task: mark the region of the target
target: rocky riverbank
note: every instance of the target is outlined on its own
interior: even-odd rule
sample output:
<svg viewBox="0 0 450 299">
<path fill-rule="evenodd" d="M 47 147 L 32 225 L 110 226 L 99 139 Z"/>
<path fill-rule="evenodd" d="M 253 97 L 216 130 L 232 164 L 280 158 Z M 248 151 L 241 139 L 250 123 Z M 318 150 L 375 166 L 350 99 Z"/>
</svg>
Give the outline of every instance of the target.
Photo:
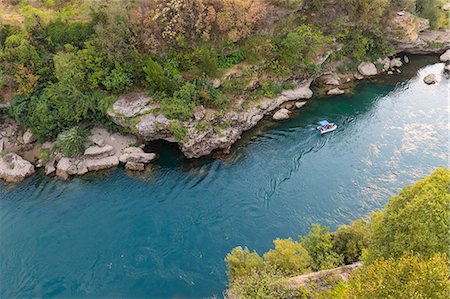
<svg viewBox="0 0 450 299">
<path fill-rule="evenodd" d="M 16 183 L 33 174 L 37 168 L 44 168 L 46 175 L 55 175 L 63 179 L 67 179 L 72 176 L 81 175 L 91 172 L 112 168 L 117 166 L 122 163 L 128 171 L 143 171 L 148 164 L 157 158 L 155 153 L 145 153 L 143 149 L 143 145 L 137 147 L 138 142 L 136 137 L 132 135 L 124 135 L 116 133 L 111 134 L 103 128 L 97 127 L 92 129 L 86 145 L 86 149 L 83 154 L 77 157 L 65 157 L 55 148 L 55 144 L 49 142 L 42 144 L 37 143 L 36 140 L 28 130 L 24 132 L 18 125 L 11 121 L 7 121 L 1 125 L 0 142 L 0 151 L 5 154 L 0 156 L 0 178 L 7 182 Z"/>
<path fill-rule="evenodd" d="M 409 63 L 408 54 L 440 54 L 450 48 L 450 31 L 429 31 L 429 22 L 425 19 L 419 18 L 407 12 L 398 12 L 396 16 L 388 22 L 390 40 L 395 47 L 392 56 L 381 58 L 374 62 L 361 62 L 353 72 L 340 73 L 337 69 L 339 61 L 327 64 L 327 59 L 331 53 L 325 55 L 317 60 L 317 64 L 322 65 L 325 70 L 322 74 L 297 83 L 295 89 L 283 91 L 277 98 L 265 98 L 249 103 L 238 102 L 235 108 L 222 114 L 199 106 L 193 118 L 187 121 L 170 120 L 163 115 L 157 102 L 141 93 L 127 94 L 122 96 L 111 108 L 108 114 L 115 123 L 128 129 L 144 140 L 149 141 L 160 139 L 178 143 L 183 154 L 188 158 L 197 158 L 210 154 L 215 151 L 229 152 L 230 148 L 241 136 L 243 132 L 253 128 L 264 116 L 271 116 L 275 120 L 283 120 L 289 118 L 293 109 L 299 109 L 304 106 L 313 94 L 310 88 L 312 82 L 325 88 L 328 95 L 342 95 L 349 89 L 344 84 L 382 74 L 394 75 L 401 72 L 401 68 L 405 63 Z M 220 87 L 220 79 L 213 83 L 216 88 Z M 337 44 L 336 49 L 340 48 Z"/>
<path fill-rule="evenodd" d="M 178 143 L 181 151 L 188 158 L 198 158 L 216 152 L 227 154 L 234 143 L 241 138 L 242 133 L 257 125 L 259 121 L 265 117 L 271 117 L 275 120 L 286 120 L 293 114 L 292 110 L 301 109 L 313 95 L 311 84 L 321 87 L 325 94 L 332 96 L 344 94 L 352 88 L 349 83 L 382 74 L 391 75 L 402 73 L 402 66 L 410 62 L 409 54 L 442 54 L 439 59 L 446 64 L 443 70 L 443 75 L 448 76 L 450 72 L 450 31 L 428 31 L 428 21 L 400 11 L 395 18 L 389 22 L 391 30 L 395 28 L 394 32 L 405 32 L 400 36 L 390 34 L 395 50 L 391 56 L 378 59 L 374 62 L 362 62 L 352 71 L 343 72 L 338 71 L 341 61 L 328 62 L 331 53 L 340 49 L 339 45 L 318 57 L 316 63 L 322 65 L 323 71 L 320 75 L 297 82 L 295 88 L 282 91 L 277 97 L 260 99 L 248 102 L 238 99 L 235 106 L 224 113 L 198 106 L 192 119 L 185 121 L 169 119 L 162 113 L 160 104 L 142 93 L 131 93 L 123 95 L 110 107 L 108 114 L 114 123 L 129 130 L 133 135 L 111 134 L 101 128 L 93 128 L 86 151 L 80 157 L 72 158 L 63 156 L 54 151 L 54 143 L 38 144 L 32 134 L 27 130 L 10 121 L 3 121 L 0 133 L 0 178 L 8 182 L 17 182 L 34 173 L 36 168 L 44 167 L 47 175 L 55 174 L 64 179 L 89 172 L 115 167 L 121 163 L 129 170 L 142 171 L 146 165 L 156 158 L 155 153 L 145 153 L 142 146 L 135 147 L 139 140 L 145 142 L 156 140 L 164 140 Z M 423 80 L 428 84 L 433 84 L 439 81 L 441 74 L 430 74 Z M 222 82 L 218 79 L 212 84 L 216 88 L 220 88 Z M 251 84 L 257 85 L 258 81 Z"/>
</svg>

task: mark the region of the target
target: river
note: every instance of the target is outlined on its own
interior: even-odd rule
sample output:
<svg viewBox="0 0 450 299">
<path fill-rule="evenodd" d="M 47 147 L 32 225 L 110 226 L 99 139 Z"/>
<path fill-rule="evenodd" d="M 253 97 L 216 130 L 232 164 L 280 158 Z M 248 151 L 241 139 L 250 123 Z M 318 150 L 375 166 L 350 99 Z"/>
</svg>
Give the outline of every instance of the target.
<svg viewBox="0 0 450 299">
<path fill-rule="evenodd" d="M 182 157 L 175 145 L 153 144 L 150 149 L 159 151 L 160 157 L 148 171 L 139 176 L 129 175 L 122 168 L 64 181 L 38 174 L 16 186 L 0 184 L 0 298 L 44 297 L 111 298 L 116 297 L 139 298 L 199 298 L 222 293 L 226 286 L 226 269 L 223 258 L 234 246 L 243 245 L 262 253 L 272 247 L 272 240 L 277 237 L 295 237 L 306 233 L 313 222 L 328 225 L 333 229 L 382 207 L 392 195 L 404 186 L 430 174 L 437 166 L 448 166 L 449 126 L 449 80 L 443 79 L 438 85 L 426 86 L 422 80 L 425 74 L 442 72 L 443 64 L 432 64 L 436 57 L 413 56 L 401 75 L 379 77 L 371 82 L 366 81 L 356 85 L 354 93 L 335 97 L 315 97 L 291 119 L 284 122 L 263 121 L 258 127 L 245 134 L 229 156 L 220 160 L 209 158 L 188 161 Z M 315 130 L 315 122 L 326 118 L 340 125 L 335 132 L 320 137 Z"/>
</svg>

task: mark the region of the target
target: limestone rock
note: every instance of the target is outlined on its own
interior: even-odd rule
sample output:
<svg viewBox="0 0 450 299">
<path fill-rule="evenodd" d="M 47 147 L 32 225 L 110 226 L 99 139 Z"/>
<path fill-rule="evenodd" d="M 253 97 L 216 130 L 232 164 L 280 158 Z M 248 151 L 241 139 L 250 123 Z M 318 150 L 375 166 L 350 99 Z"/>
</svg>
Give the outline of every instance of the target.
<svg viewBox="0 0 450 299">
<path fill-rule="evenodd" d="M 54 156 L 46 163 L 45 168 L 45 174 L 48 175 L 53 174 L 56 170 L 55 166 L 57 158 L 58 157 Z"/>
<path fill-rule="evenodd" d="M 96 145 L 87 148 L 84 153 L 84 156 L 90 158 L 99 158 L 111 156 L 113 153 L 114 155 L 114 148 L 110 145 L 106 144 L 108 145 L 106 145 L 102 147 Z"/>
<path fill-rule="evenodd" d="M 138 147 L 128 147 L 122 151 L 122 153 L 119 158 L 119 161 L 122 163 L 134 162 L 135 163 L 142 163 L 147 164 L 154 160 L 156 158 L 156 154 L 154 153 L 145 153 L 142 148 Z"/>
<path fill-rule="evenodd" d="M 402 66 L 404 64 L 402 63 L 400 58 L 393 58 L 390 62 L 390 66 L 391 70 L 393 68 L 398 68 Z"/>
<path fill-rule="evenodd" d="M 97 171 L 111 168 L 116 166 L 119 165 L 119 158 L 116 156 L 109 156 L 111 157 L 107 157 L 99 159 L 88 159 L 83 161 L 84 165 L 86 166 L 89 171 Z"/>
<path fill-rule="evenodd" d="M 33 165 L 18 155 L 14 153 L 9 153 L 0 158 L 0 178 L 8 182 L 13 183 L 17 183 L 21 181 L 35 172 L 35 169 Z"/>
<path fill-rule="evenodd" d="M 387 57 L 383 59 L 379 58 L 376 62 L 383 65 L 383 71 L 387 71 L 390 68 L 391 60 Z"/>
<path fill-rule="evenodd" d="M 96 145 L 100 147 L 103 147 L 105 145 L 105 141 L 104 139 L 97 136 L 89 136 L 89 138 L 88 139 Z"/>
<path fill-rule="evenodd" d="M 404 55 L 403 59 L 405 63 L 409 63 L 409 57 L 406 55 Z"/>
<path fill-rule="evenodd" d="M 197 107 L 195 112 L 194 113 L 194 119 L 198 121 L 203 119 L 205 117 L 206 111 L 206 110 L 203 105 L 201 105 Z"/>
<path fill-rule="evenodd" d="M 357 70 L 358 68 L 359 73 L 364 76 L 373 76 L 378 74 L 376 67 L 373 63 L 369 62 L 363 62 L 359 64 Z"/>
<path fill-rule="evenodd" d="M 448 50 L 440 56 L 440 60 L 443 62 L 445 62 L 450 61 L 450 49 Z"/>
<path fill-rule="evenodd" d="M 86 163 L 83 161 L 82 161 L 78 163 L 77 168 L 77 175 L 79 175 L 80 176 L 85 174 L 89 172 L 89 168 L 88 170 Z"/>
<path fill-rule="evenodd" d="M 133 162 L 128 162 L 125 164 L 125 168 L 128 170 L 133 171 L 144 171 L 145 169 L 145 164 L 141 163 Z"/>
<path fill-rule="evenodd" d="M 355 79 L 360 80 L 364 79 L 364 76 L 359 73 L 355 73 L 354 75 Z"/>
<path fill-rule="evenodd" d="M 28 130 L 26 130 L 26 131 L 23 135 L 22 140 L 23 138 L 23 143 L 25 144 L 29 144 L 33 143 L 37 140 L 35 136 Z"/>
<path fill-rule="evenodd" d="M 425 76 L 423 80 L 424 80 L 425 83 L 429 85 L 437 83 L 439 80 L 438 76 L 434 74 L 430 74 L 426 76 Z"/>
<path fill-rule="evenodd" d="M 212 79 L 211 82 L 211 86 L 212 84 L 213 88 L 217 89 L 221 87 L 221 83 L 220 79 Z"/>
<path fill-rule="evenodd" d="M 288 90 L 283 91 L 282 94 L 284 96 L 289 100 L 310 99 L 313 95 L 313 93 L 309 86 L 309 84 L 301 86 L 300 86 L 296 88 Z"/>
<path fill-rule="evenodd" d="M 122 96 L 113 105 L 113 113 L 127 117 L 133 117 L 137 116 L 142 113 L 145 107 L 147 111 L 154 107 L 147 107 L 147 104 L 152 100 L 146 97 L 141 93 L 130 93 Z"/>
<path fill-rule="evenodd" d="M 56 175 L 61 178 L 64 179 L 68 179 L 71 175 L 75 175 L 78 171 L 77 166 L 78 161 L 66 157 L 62 157 L 59 161 L 56 168 Z"/>
<path fill-rule="evenodd" d="M 273 115 L 273 119 L 276 120 L 282 120 L 289 119 L 291 112 L 288 110 L 284 108 L 283 108 L 279 110 Z"/>
<path fill-rule="evenodd" d="M 325 85 L 332 85 L 336 86 L 340 85 L 340 78 L 335 74 L 328 74 L 321 76 L 318 80 Z"/>
<path fill-rule="evenodd" d="M 450 3 L 447 3 L 442 6 L 442 10 L 446 11 L 450 11 Z"/>
<path fill-rule="evenodd" d="M 388 75 L 392 75 L 394 73 L 392 71 L 388 71 L 387 73 Z"/>
<path fill-rule="evenodd" d="M 345 91 L 338 88 L 336 88 L 329 90 L 327 93 L 327 95 L 341 95 L 345 93 Z"/>
<path fill-rule="evenodd" d="M 305 101 L 301 101 L 303 102 L 297 102 L 295 103 L 295 107 L 298 109 L 302 108 L 303 106 L 307 104 L 307 102 Z"/>
</svg>

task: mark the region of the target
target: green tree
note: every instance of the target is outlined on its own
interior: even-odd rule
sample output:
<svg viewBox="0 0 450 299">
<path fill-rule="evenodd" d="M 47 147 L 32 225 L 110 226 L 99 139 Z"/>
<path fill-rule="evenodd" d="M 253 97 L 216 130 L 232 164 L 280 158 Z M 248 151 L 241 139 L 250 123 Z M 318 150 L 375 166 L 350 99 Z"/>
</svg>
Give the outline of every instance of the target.
<svg viewBox="0 0 450 299">
<path fill-rule="evenodd" d="M 344 225 L 339 227 L 337 231 L 333 233 L 333 246 L 336 253 L 344 257 L 344 264 L 350 264 L 359 261 L 362 253 L 362 250 L 368 247 L 369 239 L 369 229 L 370 227 L 368 222 L 364 220 L 356 220 L 350 225 Z"/>
<path fill-rule="evenodd" d="M 250 274 L 253 270 L 257 270 L 261 269 L 264 265 L 263 261 L 256 251 L 250 252 L 247 247 L 243 248 L 239 246 L 235 248 L 225 257 L 225 261 L 227 265 L 227 273 L 230 280 L 233 280 Z"/>
<path fill-rule="evenodd" d="M 275 248 L 264 254 L 264 261 L 269 265 L 278 271 L 279 271 L 288 275 L 297 275 L 305 273 L 309 271 L 311 266 L 312 260 L 306 249 L 299 243 L 294 241 L 290 238 L 286 239 L 276 239 L 273 241 Z"/>
<path fill-rule="evenodd" d="M 312 259 L 312 269 L 317 271 L 320 270 L 334 268 L 343 263 L 343 257 L 334 251 L 333 241 L 333 237 L 329 230 L 329 227 L 323 227 L 318 224 L 313 224 L 311 229 L 307 236 L 299 238 L 303 247 L 307 250 L 310 255 Z"/>
<path fill-rule="evenodd" d="M 350 279 L 346 293 L 343 298 L 354 299 L 364 298 L 367 299 L 390 298 L 399 298 L 420 299 L 424 298 L 443 299 L 448 298 L 449 287 L 448 276 L 448 257 L 444 254 L 436 254 L 429 258 L 425 258 L 419 255 L 406 254 L 397 259 L 390 259 L 386 260 L 382 259 L 376 260 L 373 264 L 360 268 Z"/>
<path fill-rule="evenodd" d="M 370 262 L 378 258 L 397 258 L 406 252 L 412 252 L 421 254 L 425 257 L 429 257 L 436 253 L 444 253 L 448 252 L 450 220 L 450 213 L 449 209 L 450 199 L 449 189 L 450 183 L 450 171 L 440 167 L 430 176 L 404 189 L 397 195 L 392 197 L 382 212 L 372 214 L 372 225 L 369 248 L 364 255 L 365 262 Z"/>
</svg>

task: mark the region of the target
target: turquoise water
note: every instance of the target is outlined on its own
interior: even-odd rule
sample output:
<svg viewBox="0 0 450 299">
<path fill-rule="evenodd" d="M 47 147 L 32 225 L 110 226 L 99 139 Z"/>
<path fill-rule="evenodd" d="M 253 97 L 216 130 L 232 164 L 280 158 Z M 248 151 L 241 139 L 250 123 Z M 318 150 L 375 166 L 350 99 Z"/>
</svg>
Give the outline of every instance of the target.
<svg viewBox="0 0 450 299">
<path fill-rule="evenodd" d="M 337 97 L 315 98 L 291 120 L 277 123 L 266 121 L 243 137 L 228 157 L 222 160 L 204 159 L 189 161 L 183 159 L 175 146 L 160 144 L 150 145 L 162 155 L 152 169 L 141 176 L 130 176 L 121 168 L 104 173 L 63 181 L 41 175 L 33 176 L 18 186 L 0 185 L 0 280 L 1 298 L 31 297 L 126 298 L 199 298 L 222 293 L 226 280 L 224 257 L 234 246 L 244 245 L 262 252 L 270 249 L 273 238 L 303 235 L 313 223 L 320 223 L 334 228 L 383 206 L 391 195 L 404 186 L 428 174 L 439 165 L 448 165 L 448 114 L 449 80 L 443 80 L 436 86 L 426 86 L 420 78 L 429 72 L 440 72 L 443 64 L 434 64 L 420 70 L 417 75 L 413 66 L 406 67 L 403 76 L 358 84 L 354 94 Z M 338 122 L 338 131 L 320 137 L 314 129 L 316 122 L 325 118 Z M 416 65 L 427 63 L 422 57 L 412 57 Z"/>
</svg>

